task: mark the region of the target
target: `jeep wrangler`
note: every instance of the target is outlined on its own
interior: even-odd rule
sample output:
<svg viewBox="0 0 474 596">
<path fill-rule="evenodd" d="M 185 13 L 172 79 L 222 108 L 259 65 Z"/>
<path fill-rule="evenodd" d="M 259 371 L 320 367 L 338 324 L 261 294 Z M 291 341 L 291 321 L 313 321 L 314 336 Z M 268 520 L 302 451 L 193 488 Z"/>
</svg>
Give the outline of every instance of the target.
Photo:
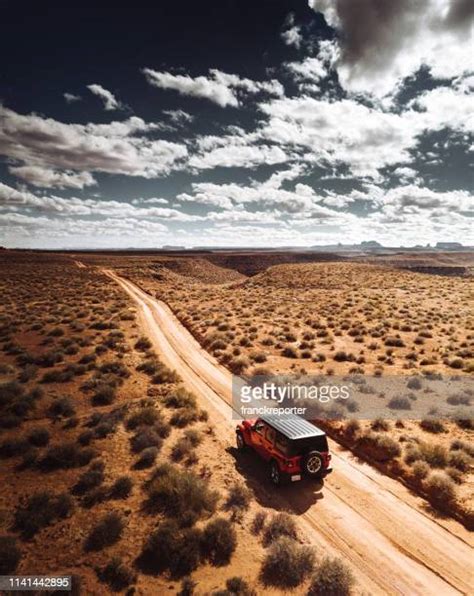
<svg viewBox="0 0 474 596">
<path fill-rule="evenodd" d="M 267 416 L 252 420 L 245 420 L 238 424 L 236 430 L 236 443 L 239 450 L 251 448 L 269 463 L 269 476 L 273 484 L 277 486 L 288 481 L 300 481 L 303 475 L 312 478 L 322 478 L 333 470 L 329 466 L 331 457 L 325 432 L 306 420 L 295 415 L 282 417 L 278 416 Z"/>
</svg>

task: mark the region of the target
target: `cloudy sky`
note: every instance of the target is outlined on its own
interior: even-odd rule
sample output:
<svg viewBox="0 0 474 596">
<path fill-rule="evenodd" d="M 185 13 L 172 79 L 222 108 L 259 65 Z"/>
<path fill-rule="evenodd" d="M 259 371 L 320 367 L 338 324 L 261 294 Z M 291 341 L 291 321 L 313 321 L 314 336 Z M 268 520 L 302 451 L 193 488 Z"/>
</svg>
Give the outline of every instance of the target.
<svg viewBox="0 0 474 596">
<path fill-rule="evenodd" d="M 108 2 L 49 3 L 2 1 L 0 92 L 0 244 L 11 247 L 60 248 L 195 246 L 304 246 L 377 240 L 386 245 L 415 245 L 447 240 L 474 244 L 473 151 L 473 3 L 468 0 L 217 0 L 143 3 L 138 0 L 126 9 Z"/>
</svg>

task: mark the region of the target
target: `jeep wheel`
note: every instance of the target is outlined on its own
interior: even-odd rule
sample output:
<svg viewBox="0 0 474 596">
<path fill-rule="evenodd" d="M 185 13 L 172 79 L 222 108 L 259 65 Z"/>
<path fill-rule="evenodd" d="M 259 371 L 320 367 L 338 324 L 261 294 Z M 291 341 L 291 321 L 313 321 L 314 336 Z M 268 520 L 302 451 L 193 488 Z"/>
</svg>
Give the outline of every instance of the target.
<svg viewBox="0 0 474 596">
<path fill-rule="evenodd" d="M 281 484 L 282 480 L 281 473 L 278 464 L 275 460 L 272 460 L 270 464 L 270 479 L 274 486 L 278 486 Z"/>
<path fill-rule="evenodd" d="M 323 469 L 323 461 L 321 456 L 319 452 L 315 451 L 311 451 L 304 457 L 303 464 L 303 469 L 305 474 L 310 477 L 313 478 L 319 477 Z"/>
<path fill-rule="evenodd" d="M 236 435 L 236 442 L 237 448 L 239 451 L 243 451 L 244 450 L 246 446 L 244 438 L 241 432 L 237 430 Z"/>
</svg>

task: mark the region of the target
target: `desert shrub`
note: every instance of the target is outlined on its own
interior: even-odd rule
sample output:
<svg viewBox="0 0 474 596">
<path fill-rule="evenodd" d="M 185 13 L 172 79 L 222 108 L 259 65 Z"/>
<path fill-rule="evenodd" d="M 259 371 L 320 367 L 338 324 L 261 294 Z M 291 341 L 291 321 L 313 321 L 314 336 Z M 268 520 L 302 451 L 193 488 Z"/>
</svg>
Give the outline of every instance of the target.
<svg viewBox="0 0 474 596">
<path fill-rule="evenodd" d="M 400 397 L 394 397 L 389 400 L 388 405 L 389 408 L 399 410 L 410 410 L 411 408 L 411 404 L 409 398 L 402 396 Z"/>
<path fill-rule="evenodd" d="M 90 508 L 96 505 L 105 501 L 110 498 L 110 492 L 108 486 L 102 485 L 98 487 L 87 492 L 81 499 L 81 503 L 85 508 Z"/>
<path fill-rule="evenodd" d="M 179 428 L 183 428 L 188 425 L 198 420 L 200 414 L 196 408 L 182 408 L 175 412 L 172 416 L 170 420 L 171 425 Z"/>
<path fill-rule="evenodd" d="M 346 423 L 345 430 L 346 434 L 352 437 L 353 437 L 361 430 L 361 426 L 359 420 L 355 419 L 351 419 Z"/>
<path fill-rule="evenodd" d="M 444 471 L 450 479 L 457 484 L 461 484 L 463 479 L 463 473 L 458 469 L 454 467 L 447 467 Z"/>
<path fill-rule="evenodd" d="M 172 391 L 165 396 L 164 399 L 165 404 L 169 407 L 178 409 L 181 408 L 189 408 L 193 409 L 197 407 L 197 404 L 195 396 L 183 388 L 179 388 L 173 391 Z"/>
<path fill-rule="evenodd" d="M 118 360 L 114 361 L 108 362 L 102 364 L 99 368 L 100 373 L 104 375 L 112 375 L 121 378 L 126 378 L 130 376 L 130 372 L 124 364 Z"/>
<path fill-rule="evenodd" d="M 332 558 L 325 557 L 317 566 L 308 591 L 308 596 L 348 596 L 355 581 L 351 571 L 343 561 L 338 558 Z"/>
<path fill-rule="evenodd" d="M 454 394 L 449 396 L 446 400 L 448 404 L 457 406 L 458 405 L 463 405 L 468 406 L 470 405 L 471 399 L 469 395 L 458 394 Z"/>
<path fill-rule="evenodd" d="M 181 461 L 185 457 L 191 454 L 194 450 L 194 446 L 192 442 L 186 437 L 181 437 L 175 444 L 172 448 L 171 456 L 174 461 Z"/>
<path fill-rule="evenodd" d="M 200 550 L 201 532 L 195 528 L 180 528 L 174 520 L 166 520 L 150 536 L 144 545 L 139 560 L 140 566 L 149 572 L 158 573 L 169 570 L 173 577 L 181 577 L 190 573 L 198 567 L 201 556 Z"/>
<path fill-rule="evenodd" d="M 153 447 L 157 450 L 161 448 L 163 441 L 162 437 L 160 436 L 159 431 L 153 427 L 142 427 L 137 430 L 136 434 L 132 437 L 131 442 L 131 448 L 134 453 L 140 453 L 148 448 Z"/>
<path fill-rule="evenodd" d="M 413 390 L 420 390 L 422 387 L 422 383 L 420 378 L 415 376 L 410 378 L 407 383 L 407 388 Z"/>
<path fill-rule="evenodd" d="M 148 338 L 144 336 L 141 336 L 137 341 L 134 346 L 136 350 L 145 351 L 151 348 L 152 344 Z"/>
<path fill-rule="evenodd" d="M 231 577 L 226 582 L 226 590 L 221 594 L 224 596 L 256 596 L 256 592 L 252 589 L 244 579 L 240 577 Z"/>
<path fill-rule="evenodd" d="M 455 414 L 453 418 L 458 427 L 464 430 L 474 430 L 474 420 L 471 413 L 466 410 L 461 410 Z"/>
<path fill-rule="evenodd" d="M 456 489 L 453 480 L 443 472 L 432 472 L 425 481 L 424 487 L 430 499 L 434 502 L 443 507 L 449 507 L 456 500 Z"/>
<path fill-rule="evenodd" d="M 40 530 L 58 520 L 63 519 L 69 516 L 73 509 L 73 501 L 71 497 L 65 493 L 55 494 L 45 491 L 34 494 L 16 508 L 14 519 L 14 529 L 20 532 L 23 538 L 27 539 L 31 538 Z"/>
<path fill-rule="evenodd" d="M 265 529 L 263 540 L 265 545 L 267 545 L 281 537 L 285 536 L 293 539 L 297 539 L 297 530 L 295 521 L 288 513 L 278 513 L 271 518 Z"/>
<path fill-rule="evenodd" d="M 450 466 L 455 468 L 463 472 L 467 472 L 470 468 L 472 464 L 472 458 L 468 454 L 463 451 L 452 451 L 448 457 L 448 462 Z"/>
<path fill-rule="evenodd" d="M 227 344 L 223 339 L 219 338 L 220 339 L 217 339 L 211 343 L 210 348 L 213 350 L 224 350 L 227 348 Z"/>
<path fill-rule="evenodd" d="M 351 360 L 351 355 L 344 351 L 339 351 L 334 354 L 333 359 L 338 362 L 343 362 Z"/>
<path fill-rule="evenodd" d="M 235 550 L 237 542 L 237 538 L 235 530 L 231 523 L 227 519 L 221 518 L 216 518 L 208 523 L 203 530 L 201 544 L 201 551 L 204 557 L 210 561 L 213 565 L 224 565 L 229 562 Z"/>
<path fill-rule="evenodd" d="M 33 364 L 29 364 L 31 365 L 26 365 L 19 374 L 18 376 L 18 380 L 22 383 L 26 383 L 31 380 L 37 375 L 38 367 Z"/>
<path fill-rule="evenodd" d="M 252 520 L 251 530 L 253 534 L 257 535 L 261 533 L 265 525 L 265 524 L 267 517 L 267 513 L 264 511 L 258 511 L 255 515 L 253 521 Z"/>
<path fill-rule="evenodd" d="M 286 346 L 282 351 L 282 356 L 289 358 L 295 359 L 298 357 L 298 353 L 296 349 L 294 347 L 290 346 Z"/>
<path fill-rule="evenodd" d="M 405 345 L 402 339 L 397 337 L 387 337 L 384 343 L 385 346 L 390 347 L 404 347 Z"/>
<path fill-rule="evenodd" d="M 451 442 L 450 446 L 450 450 L 454 451 L 459 450 L 460 450 L 465 452 L 472 457 L 474 457 L 474 445 L 471 444 L 465 441 L 459 439 L 455 439 Z"/>
<path fill-rule="evenodd" d="M 443 445 L 436 443 L 423 442 L 419 444 L 419 450 L 421 455 L 421 459 L 427 462 L 430 466 L 438 468 L 444 468 L 447 464 L 448 458 L 448 454 L 446 449 Z"/>
<path fill-rule="evenodd" d="M 242 374 L 248 367 L 249 365 L 248 359 L 241 357 L 240 358 L 236 358 L 229 361 L 228 363 L 228 367 L 233 374 L 238 375 Z"/>
<path fill-rule="evenodd" d="M 0 418 L 0 428 L 8 429 L 9 428 L 14 428 L 20 426 L 23 421 L 23 417 L 10 413 L 5 413 Z"/>
<path fill-rule="evenodd" d="M 158 371 L 161 364 L 154 356 L 144 361 L 136 367 L 136 371 L 143 372 L 146 374 L 150 375 L 150 376 L 154 374 Z"/>
<path fill-rule="evenodd" d="M 159 414 L 157 410 L 152 406 L 148 406 L 134 413 L 127 421 L 126 425 L 127 429 L 132 430 L 138 427 L 143 425 L 150 426 L 154 424 L 159 418 Z"/>
<path fill-rule="evenodd" d="M 267 361 L 267 355 L 263 352 L 257 352 L 251 354 L 251 358 L 255 363 L 259 363 L 259 364 L 263 363 Z"/>
<path fill-rule="evenodd" d="M 92 464 L 88 470 L 81 474 L 78 480 L 72 490 L 73 494 L 82 495 L 88 491 L 101 485 L 105 479 L 104 474 L 104 464 L 100 460 Z"/>
<path fill-rule="evenodd" d="M 206 517 L 214 512 L 218 498 L 218 494 L 209 488 L 207 482 L 189 470 L 181 470 L 175 466 L 163 464 L 157 468 L 146 486 L 148 498 L 147 506 L 151 509 L 161 511 L 168 516 L 176 518 L 183 525 L 189 525 L 201 518 Z"/>
<path fill-rule="evenodd" d="M 445 432 L 445 426 L 441 420 L 435 418 L 429 417 L 430 418 L 425 418 L 420 421 L 420 427 L 424 430 L 435 434 Z"/>
<path fill-rule="evenodd" d="M 176 383 L 181 380 L 179 376 L 176 371 L 172 370 L 161 364 L 155 373 L 152 377 L 151 381 L 153 384 Z"/>
<path fill-rule="evenodd" d="M 50 433 L 46 428 L 38 427 L 31 431 L 28 435 L 28 441 L 33 445 L 37 447 L 43 447 L 48 444 L 50 439 Z"/>
<path fill-rule="evenodd" d="M 125 475 L 117 478 L 110 488 L 109 494 L 111 499 L 125 499 L 129 497 L 132 491 L 133 485 L 133 481 L 130 477 Z"/>
<path fill-rule="evenodd" d="M 24 394 L 24 390 L 22 386 L 18 382 L 14 381 L 3 383 L 0 384 L 0 407 L 4 406 L 12 402 L 15 398 L 20 397 Z"/>
<path fill-rule="evenodd" d="M 190 576 L 185 576 L 187 577 L 184 577 L 181 583 L 181 588 L 179 592 L 178 591 L 178 596 L 192 596 L 194 595 L 197 584 Z"/>
<path fill-rule="evenodd" d="M 92 405 L 97 406 L 104 406 L 112 404 L 116 398 L 116 387 L 105 383 L 98 385 L 92 397 Z"/>
<path fill-rule="evenodd" d="M 415 461 L 424 461 L 419 447 L 418 445 L 409 443 L 406 447 L 403 459 L 408 465 L 412 465 Z"/>
<path fill-rule="evenodd" d="M 90 448 L 82 448 L 75 443 L 71 442 L 66 442 L 50 446 L 43 457 L 39 462 L 40 469 L 47 471 L 80 467 L 88 464 L 95 455 L 95 451 Z"/>
<path fill-rule="evenodd" d="M 382 418 L 378 418 L 374 420 L 373 420 L 371 424 L 371 428 L 375 431 L 388 431 L 390 428 L 390 422 Z"/>
<path fill-rule="evenodd" d="M 21 559 L 22 554 L 17 544 L 17 541 L 13 536 L 3 535 L 0 538 L 0 575 L 10 575 L 14 573 Z"/>
<path fill-rule="evenodd" d="M 425 461 L 419 460 L 413 463 L 412 469 L 413 475 L 416 480 L 420 481 L 427 477 L 430 472 L 430 466 Z"/>
<path fill-rule="evenodd" d="M 137 469 L 144 469 L 149 468 L 153 466 L 160 450 L 156 447 L 148 447 L 143 450 L 140 455 L 134 466 Z"/>
<path fill-rule="evenodd" d="M 47 335 L 53 337 L 59 337 L 63 336 L 65 332 L 64 331 L 61 327 L 55 327 L 57 328 L 53 328 Z"/>
<path fill-rule="evenodd" d="M 104 515 L 94 528 L 90 532 L 85 542 L 85 551 L 97 551 L 116 543 L 121 537 L 124 526 L 123 520 L 120 514 L 116 512 L 112 512 Z"/>
<path fill-rule="evenodd" d="M 71 369 L 65 369 L 63 370 L 52 370 L 45 373 L 41 379 L 41 383 L 64 383 L 68 382 L 72 380 L 74 376 L 74 371 Z"/>
<path fill-rule="evenodd" d="M 225 505 L 227 509 L 233 509 L 242 510 L 247 509 L 250 503 L 252 498 L 252 494 L 250 490 L 245 486 L 242 485 L 242 484 L 236 483 L 229 488 L 228 496 Z"/>
<path fill-rule="evenodd" d="M 63 398 L 58 398 L 51 403 L 47 411 L 47 415 L 51 418 L 55 419 L 62 418 L 67 418 L 75 415 L 75 410 L 73 402 L 70 397 L 61 397 Z"/>
<path fill-rule="evenodd" d="M 375 434 L 376 433 L 369 432 L 358 437 L 357 442 L 358 446 L 365 450 L 371 457 L 377 461 L 386 461 L 394 458 L 400 455 L 401 451 L 400 447 L 395 440 L 388 436 Z"/>
<path fill-rule="evenodd" d="M 310 575 L 314 567 L 315 556 L 313 550 L 306 546 L 302 546 L 290 538 L 283 536 L 273 542 L 263 562 L 261 572 L 261 578 L 264 584 L 277 586 L 281 588 L 293 588 L 297 586 Z"/>
<path fill-rule="evenodd" d="M 124 564 L 120 558 L 115 557 L 109 561 L 106 566 L 98 571 L 98 576 L 101 581 L 109 585 L 112 590 L 117 592 L 122 591 L 129 587 L 133 583 L 135 582 L 136 577 L 133 571 L 129 567 Z"/>
<path fill-rule="evenodd" d="M 97 355 L 94 353 L 88 353 L 90 354 L 86 354 L 80 358 L 79 363 L 85 365 L 90 364 L 95 362 L 97 358 Z"/>
<path fill-rule="evenodd" d="M 54 366 L 56 364 L 63 361 L 63 353 L 60 351 L 49 351 L 44 354 L 38 358 L 34 363 L 45 368 Z"/>
<path fill-rule="evenodd" d="M 5 439 L 0 445 L 0 458 L 5 458 L 5 459 L 18 456 L 23 455 L 28 452 L 31 448 L 31 444 L 23 438 L 14 438 L 10 439 Z"/>
<path fill-rule="evenodd" d="M 81 433 L 78 437 L 77 441 L 78 441 L 80 445 L 84 446 L 88 446 L 94 438 L 95 436 L 94 432 L 90 430 L 86 430 Z"/>
</svg>

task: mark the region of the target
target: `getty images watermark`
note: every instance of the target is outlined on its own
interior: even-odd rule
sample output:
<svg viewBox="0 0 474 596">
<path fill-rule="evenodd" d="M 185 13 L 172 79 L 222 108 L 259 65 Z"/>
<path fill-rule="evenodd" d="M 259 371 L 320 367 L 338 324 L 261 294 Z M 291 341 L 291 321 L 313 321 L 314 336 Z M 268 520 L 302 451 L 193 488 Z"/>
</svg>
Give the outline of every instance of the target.
<svg viewBox="0 0 474 596">
<path fill-rule="evenodd" d="M 429 417 L 450 419 L 474 417 L 474 411 L 471 404 L 474 400 L 474 379 L 467 377 L 431 375 L 406 377 L 402 376 L 387 376 L 349 375 L 342 377 L 318 375 L 261 375 L 244 378 L 233 376 L 233 409 L 235 418 L 254 418 L 267 415 L 298 415 L 307 419 L 346 419 L 353 418 L 369 420 L 378 418 L 395 419 L 423 419 Z"/>
<path fill-rule="evenodd" d="M 272 413 L 281 415 L 290 414 L 304 415 L 308 406 L 304 405 L 316 400 L 319 404 L 325 404 L 339 399 L 346 400 L 350 398 L 350 387 L 346 385 L 325 385 L 297 384 L 293 382 L 284 382 L 276 380 L 269 380 L 265 379 L 258 383 L 254 377 L 251 384 L 241 384 L 239 395 L 241 405 L 240 409 L 241 413 L 247 416 L 263 415 Z M 263 401 L 268 402 L 264 405 L 254 405 Z M 290 402 L 299 405 L 289 406 Z"/>
</svg>

